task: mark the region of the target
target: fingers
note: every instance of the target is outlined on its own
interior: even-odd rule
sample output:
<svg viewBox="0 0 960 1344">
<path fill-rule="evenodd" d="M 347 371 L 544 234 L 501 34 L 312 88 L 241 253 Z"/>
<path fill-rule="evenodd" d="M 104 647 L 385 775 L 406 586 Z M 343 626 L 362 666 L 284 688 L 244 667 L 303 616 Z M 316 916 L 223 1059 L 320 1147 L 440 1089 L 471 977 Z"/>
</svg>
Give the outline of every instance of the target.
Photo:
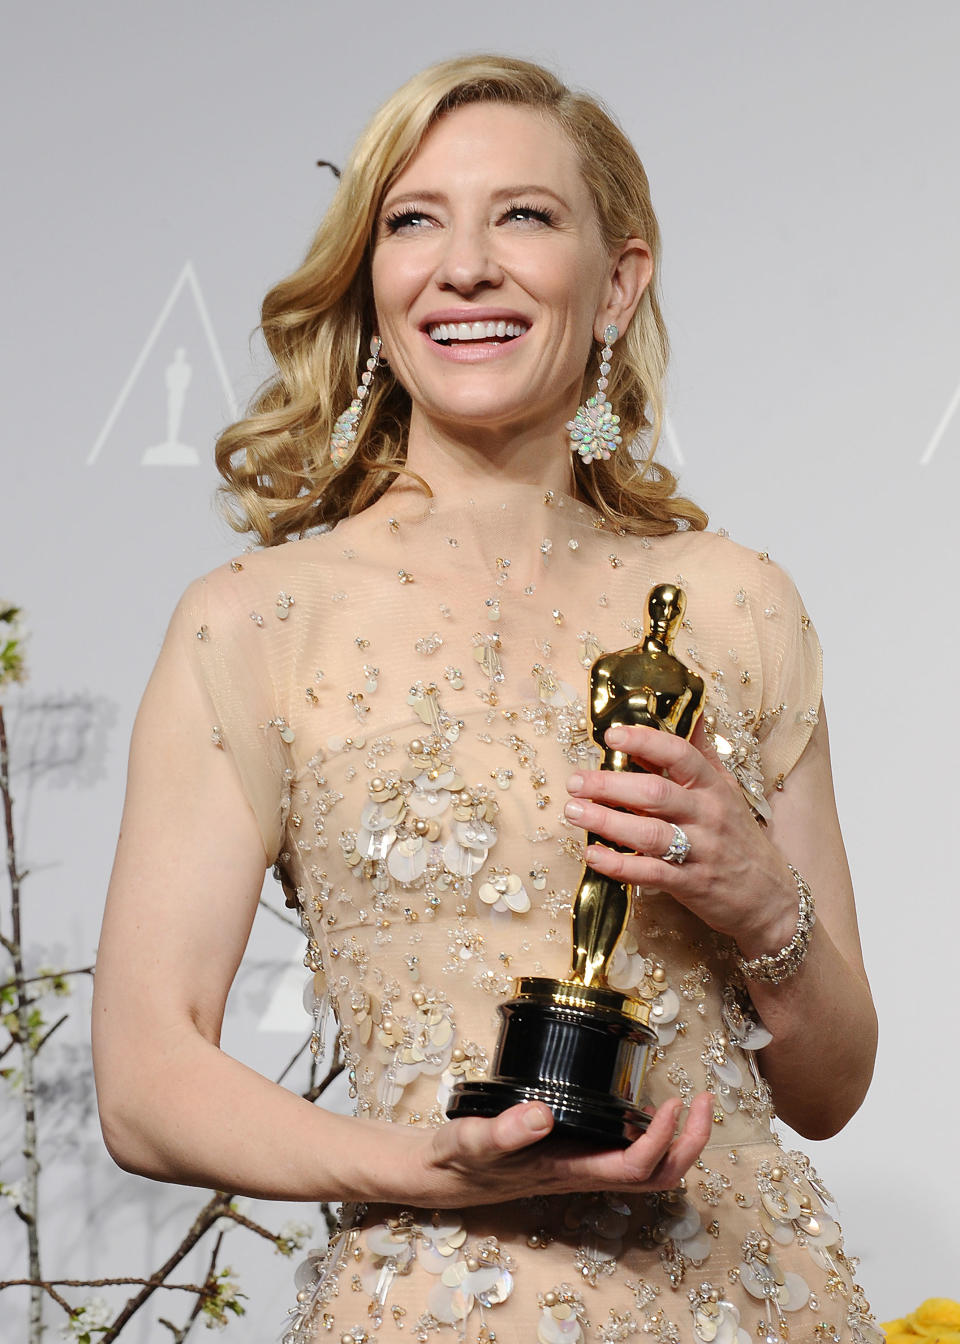
<svg viewBox="0 0 960 1344">
<path fill-rule="evenodd" d="M 674 838 L 674 826 L 670 823 L 630 812 L 605 808 L 593 803 L 576 801 L 566 804 L 564 811 L 568 819 L 590 832 L 594 832 L 602 836 L 604 840 L 624 846 L 628 850 L 658 856 L 664 853 Z"/>
<path fill-rule="evenodd" d="M 712 781 L 714 770 L 703 754 L 683 738 L 668 732 L 640 725 L 634 726 L 619 726 L 608 730 L 604 739 L 607 746 L 622 751 L 651 769 L 666 770 L 673 781 L 685 788 Z"/>
<path fill-rule="evenodd" d="M 529 1102 L 513 1106 L 491 1119 L 476 1117 L 463 1117 L 441 1127 L 435 1134 L 437 1156 L 440 1163 L 451 1163 L 480 1167 L 487 1166 L 498 1158 L 536 1143 L 545 1137 L 553 1127 L 554 1119 L 549 1107 L 540 1102 Z"/>
<path fill-rule="evenodd" d="M 519 1150 L 541 1140 L 554 1128 L 554 1115 L 544 1102 L 532 1101 L 512 1106 L 493 1119 L 490 1142 L 494 1145 L 494 1152 L 505 1153 Z"/>
<path fill-rule="evenodd" d="M 592 869 L 621 883 L 639 887 L 666 891 L 682 902 L 695 899 L 701 891 L 696 877 L 689 871 L 689 867 L 667 862 L 659 857 L 644 854 L 624 853 L 601 844 L 592 844 L 587 847 L 584 857 L 587 863 Z"/>
<path fill-rule="evenodd" d="M 655 1183 L 651 1188 L 672 1189 L 676 1187 L 701 1154 L 711 1135 L 713 1119 L 713 1096 L 705 1093 L 697 1096 L 692 1103 L 681 1131 L 648 1178 Z M 672 1122 L 676 1123 L 676 1111 Z"/>
<path fill-rule="evenodd" d="M 697 800 L 691 790 L 683 788 L 661 775 L 629 771 L 597 770 L 571 775 L 567 781 L 567 790 L 576 801 L 582 802 L 586 799 L 615 808 L 630 809 L 683 824 L 694 820 Z"/>
<path fill-rule="evenodd" d="M 631 1144 L 624 1154 L 625 1167 L 635 1181 L 646 1183 L 665 1161 L 673 1143 L 678 1119 L 683 1105 L 678 1098 L 664 1103 L 656 1110 L 645 1132 Z"/>
<path fill-rule="evenodd" d="M 680 1133 L 676 1135 L 676 1125 L 683 1108 L 679 1099 L 665 1103 L 658 1108 L 645 1134 L 638 1138 L 625 1153 L 625 1165 L 633 1176 L 649 1188 L 673 1189 L 696 1160 L 711 1134 L 713 1099 L 709 1094 L 701 1094 L 692 1103 Z"/>
<path fill-rule="evenodd" d="M 678 1098 L 664 1102 L 654 1114 L 646 1131 L 626 1149 L 591 1151 L 574 1141 L 564 1147 L 563 1156 L 555 1146 L 551 1151 L 557 1155 L 560 1188 L 567 1191 L 604 1189 L 631 1192 L 674 1189 L 697 1159 L 709 1139 L 712 1125 L 713 1099 L 708 1093 L 694 1099 L 680 1134 L 676 1135 L 676 1124 L 683 1107 Z M 544 1189 L 548 1186 L 551 1174 L 547 1171 L 543 1172 Z"/>
<path fill-rule="evenodd" d="M 625 1149 L 596 1150 L 575 1139 L 543 1145 L 527 1156 L 523 1151 L 537 1144 L 553 1129 L 554 1119 L 548 1107 L 536 1101 L 512 1107 L 493 1119 L 461 1117 L 431 1134 L 429 1198 L 443 1207 L 453 1207 L 468 1198 L 478 1204 L 547 1193 L 556 1194 L 588 1190 L 645 1191 L 675 1189 L 705 1147 L 712 1129 L 713 1098 L 704 1093 L 693 1101 L 680 1134 L 674 1131 L 683 1106 L 676 1098 L 658 1107 L 646 1131 Z M 482 1190 L 476 1185 L 479 1173 L 483 1173 Z"/>
</svg>

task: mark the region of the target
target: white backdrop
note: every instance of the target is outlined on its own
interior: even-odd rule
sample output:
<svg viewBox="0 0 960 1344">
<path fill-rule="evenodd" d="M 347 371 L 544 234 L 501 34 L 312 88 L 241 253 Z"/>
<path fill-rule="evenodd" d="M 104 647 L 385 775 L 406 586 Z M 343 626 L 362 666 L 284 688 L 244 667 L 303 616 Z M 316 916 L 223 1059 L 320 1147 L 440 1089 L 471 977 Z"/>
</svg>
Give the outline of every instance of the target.
<svg viewBox="0 0 960 1344">
<path fill-rule="evenodd" d="M 952 1036 L 958 936 L 953 826 L 957 795 L 955 498 L 960 477 L 960 174 L 957 170 L 959 7 L 952 0 L 681 3 L 676 0 L 612 0 L 588 8 L 571 0 L 336 4 L 310 0 L 90 0 L 83 5 L 6 6 L 3 85 L 7 203 L 0 224 L 8 267 L 0 542 L 0 594 L 28 611 L 31 684 L 7 705 L 16 747 L 19 835 L 27 867 L 25 935 L 31 961 L 83 966 L 92 959 L 122 798 L 128 730 L 172 606 L 187 581 L 238 549 L 212 510 L 212 438 L 263 376 L 248 342 L 263 291 L 297 262 L 335 184 L 315 159 L 341 160 L 374 106 L 417 67 L 458 52 L 490 48 L 538 59 L 612 104 L 646 160 L 666 240 L 665 301 L 674 347 L 667 460 L 681 469 L 683 487 L 739 540 L 768 550 L 794 575 L 822 635 L 837 784 L 883 1035 L 870 1099 L 839 1138 L 807 1147 L 840 1200 L 848 1247 L 862 1255 L 861 1278 L 881 1318 L 902 1313 L 930 1294 L 960 1295 L 957 1236 L 945 1189 L 960 1093 Z M 62 1277 L 146 1272 L 178 1241 L 201 1194 L 142 1182 L 111 1167 L 96 1130 L 86 1040 L 90 985 L 80 980 L 69 1021 L 43 1055 L 45 1272 Z M 224 1046 L 274 1075 L 307 1029 L 298 1004 L 303 971 L 278 979 L 277 962 L 297 966 L 299 937 L 263 913 L 229 1009 Z M 239 1344 L 273 1339 L 292 1295 L 291 1267 L 246 1233 L 231 1232 L 226 1253 L 252 1300 L 229 1334 Z M 18 1109 L 1 1094 L 0 1182 L 18 1177 Z M 0 1278 L 23 1272 L 21 1223 L 0 1208 Z M 0 1337 L 24 1339 L 19 1289 L 0 1301 Z M 157 1308 L 123 1338 L 165 1339 Z M 275 1227 L 292 1212 L 253 1209 Z M 166 1297 L 161 1310 L 178 1322 L 187 1314 Z"/>
</svg>

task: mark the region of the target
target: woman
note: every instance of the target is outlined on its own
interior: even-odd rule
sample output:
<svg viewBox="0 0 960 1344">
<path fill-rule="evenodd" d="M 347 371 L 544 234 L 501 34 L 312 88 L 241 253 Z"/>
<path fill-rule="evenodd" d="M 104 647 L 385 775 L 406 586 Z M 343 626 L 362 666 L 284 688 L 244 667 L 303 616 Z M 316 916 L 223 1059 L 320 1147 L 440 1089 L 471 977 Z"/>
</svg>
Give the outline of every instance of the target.
<svg viewBox="0 0 960 1344">
<path fill-rule="evenodd" d="M 430 68 L 396 93 L 364 133 L 304 265 L 267 297 L 262 325 L 279 370 L 246 419 L 223 434 L 217 457 L 241 521 L 267 545 L 192 586 L 175 616 L 135 727 L 127 804 L 98 963 L 95 1044 L 104 1137 L 120 1165 L 160 1179 L 228 1188 L 267 1198 L 344 1201 L 343 1229 L 299 1298 L 286 1340 L 543 1340 L 831 1340 L 878 1341 L 808 1160 L 781 1150 L 769 1127 L 773 1109 L 811 1138 L 836 1132 L 860 1104 L 871 1074 L 876 1030 L 833 799 L 816 638 L 790 581 L 768 560 L 704 531 L 705 515 L 677 495 L 670 473 L 615 446 L 659 431 L 666 340 L 655 292 L 660 239 L 635 151 L 600 107 L 526 62 L 480 56 Z M 543 1140 L 554 1120 L 540 1102 L 444 1124 L 451 1087 L 487 1074 L 502 1002 L 518 973 L 564 976 L 570 969 L 570 912 L 588 832 L 592 869 L 642 890 L 610 967 L 610 983 L 651 1004 L 660 1044 L 647 1087 L 656 1110 L 647 1132 L 623 1151 Z M 333 1003 L 359 1118 L 323 1113 L 219 1052 L 223 1006 L 247 939 L 265 866 L 274 862 L 302 913 L 321 1017 Z M 700 728 L 691 741 L 642 726 L 605 739 L 647 773 L 602 774 L 584 714 L 589 667 L 599 655 L 641 639 L 647 592 L 664 579 L 683 587 L 689 603 L 676 653 L 705 680 L 721 760 Z"/>
</svg>

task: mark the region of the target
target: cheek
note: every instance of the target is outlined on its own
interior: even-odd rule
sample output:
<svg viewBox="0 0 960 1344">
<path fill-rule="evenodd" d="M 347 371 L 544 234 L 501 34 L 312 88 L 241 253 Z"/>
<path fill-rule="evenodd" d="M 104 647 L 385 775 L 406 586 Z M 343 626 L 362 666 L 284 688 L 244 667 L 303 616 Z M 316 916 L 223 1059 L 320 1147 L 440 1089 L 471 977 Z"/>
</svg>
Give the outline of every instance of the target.
<svg viewBox="0 0 960 1344">
<path fill-rule="evenodd" d="M 536 257 L 518 255 L 510 267 L 511 273 L 527 291 L 563 318 L 566 324 L 585 325 L 591 328 L 602 288 L 603 274 L 595 251 L 578 248 L 552 250 L 548 255 Z"/>
<path fill-rule="evenodd" d="M 401 316 L 419 294 L 430 272 L 429 260 L 422 249 L 409 248 L 396 251 L 386 250 L 375 252 L 371 269 L 371 279 L 375 304 L 378 312 L 385 316 Z"/>
<path fill-rule="evenodd" d="M 397 283 L 396 268 L 379 261 L 375 253 L 371 270 L 371 282 L 375 307 L 381 321 L 387 320 L 397 306 Z"/>
</svg>

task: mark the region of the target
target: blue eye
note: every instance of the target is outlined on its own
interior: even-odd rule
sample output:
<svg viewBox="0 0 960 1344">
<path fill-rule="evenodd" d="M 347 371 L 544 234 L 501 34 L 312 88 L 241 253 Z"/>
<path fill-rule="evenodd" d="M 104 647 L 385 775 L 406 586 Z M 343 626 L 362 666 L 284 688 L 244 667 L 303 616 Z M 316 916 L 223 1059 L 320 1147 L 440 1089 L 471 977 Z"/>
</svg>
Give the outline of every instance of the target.
<svg viewBox="0 0 960 1344">
<path fill-rule="evenodd" d="M 393 234 L 405 227 L 418 228 L 422 226 L 427 217 L 423 212 L 406 208 L 386 217 L 383 222 L 384 227 L 388 233 Z"/>
<path fill-rule="evenodd" d="M 534 221 L 548 225 L 554 223 L 555 213 L 551 208 L 512 203 L 508 207 L 505 215 L 523 221 Z"/>
</svg>

